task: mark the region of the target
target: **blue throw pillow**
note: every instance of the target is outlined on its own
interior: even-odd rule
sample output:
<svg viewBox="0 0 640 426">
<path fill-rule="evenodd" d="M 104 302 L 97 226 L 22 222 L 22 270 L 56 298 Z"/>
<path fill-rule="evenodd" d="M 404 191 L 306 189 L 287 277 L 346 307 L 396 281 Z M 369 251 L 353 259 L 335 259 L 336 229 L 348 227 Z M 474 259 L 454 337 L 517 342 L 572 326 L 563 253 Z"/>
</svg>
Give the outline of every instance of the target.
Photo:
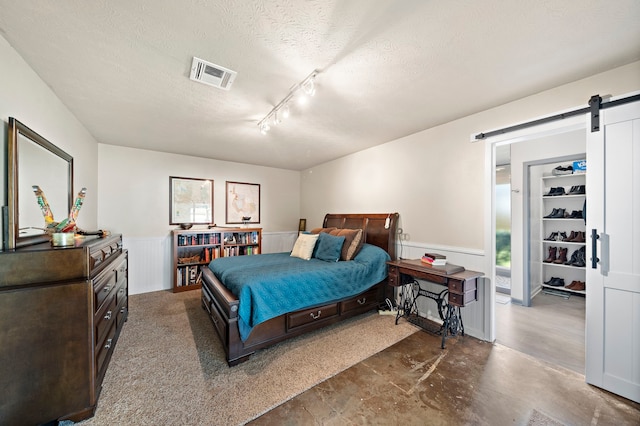
<svg viewBox="0 0 640 426">
<path fill-rule="evenodd" d="M 317 259 L 330 262 L 337 262 L 340 258 L 341 253 L 345 238 L 344 236 L 334 236 L 323 232 L 319 234 L 318 240 L 316 245 L 315 256 Z"/>
</svg>

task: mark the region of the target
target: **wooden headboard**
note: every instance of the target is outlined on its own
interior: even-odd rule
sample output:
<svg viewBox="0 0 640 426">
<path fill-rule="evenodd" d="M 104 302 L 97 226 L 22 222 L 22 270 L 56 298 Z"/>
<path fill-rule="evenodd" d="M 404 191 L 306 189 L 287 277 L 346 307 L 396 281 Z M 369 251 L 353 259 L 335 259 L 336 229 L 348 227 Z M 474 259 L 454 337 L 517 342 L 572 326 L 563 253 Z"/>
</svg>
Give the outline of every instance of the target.
<svg viewBox="0 0 640 426">
<path fill-rule="evenodd" d="M 353 229 L 362 229 L 364 234 L 365 242 L 380 247 L 389 253 L 392 260 L 396 260 L 396 246 L 398 213 L 380 213 L 378 214 L 326 214 L 323 223 L 323 228 L 331 227 Z M 388 226 L 385 226 L 388 220 Z"/>
</svg>

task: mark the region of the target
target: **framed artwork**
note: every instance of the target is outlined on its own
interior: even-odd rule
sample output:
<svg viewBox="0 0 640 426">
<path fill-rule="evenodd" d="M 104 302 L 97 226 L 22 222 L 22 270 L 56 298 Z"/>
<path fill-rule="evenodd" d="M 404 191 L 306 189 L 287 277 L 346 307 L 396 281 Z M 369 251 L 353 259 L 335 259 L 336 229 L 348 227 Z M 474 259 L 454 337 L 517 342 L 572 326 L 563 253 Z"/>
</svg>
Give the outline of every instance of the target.
<svg viewBox="0 0 640 426">
<path fill-rule="evenodd" d="M 179 177 L 170 176 L 170 224 L 209 224 L 213 223 L 213 187 L 214 181 L 209 179 L 203 179 Z"/>
<path fill-rule="evenodd" d="M 230 224 L 251 223 L 260 223 L 260 184 L 256 184 L 226 181 L 226 223 Z"/>
</svg>

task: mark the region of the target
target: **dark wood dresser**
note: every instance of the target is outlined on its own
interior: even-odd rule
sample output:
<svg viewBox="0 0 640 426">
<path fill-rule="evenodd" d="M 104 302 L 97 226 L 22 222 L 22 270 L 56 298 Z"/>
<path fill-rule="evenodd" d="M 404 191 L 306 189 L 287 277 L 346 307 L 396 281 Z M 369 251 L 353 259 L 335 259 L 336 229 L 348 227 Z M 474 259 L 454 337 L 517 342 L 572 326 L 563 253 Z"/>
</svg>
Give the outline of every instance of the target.
<svg viewBox="0 0 640 426">
<path fill-rule="evenodd" d="M 77 421 L 90 417 L 94 414 L 106 370 L 128 312 L 128 252 L 122 248 L 122 239 L 119 234 L 103 238 L 91 237 L 77 238 L 73 247 L 54 248 L 48 243 L 40 244 L 0 253 L 0 424 L 24 425 L 45 423 L 65 419 Z"/>
</svg>

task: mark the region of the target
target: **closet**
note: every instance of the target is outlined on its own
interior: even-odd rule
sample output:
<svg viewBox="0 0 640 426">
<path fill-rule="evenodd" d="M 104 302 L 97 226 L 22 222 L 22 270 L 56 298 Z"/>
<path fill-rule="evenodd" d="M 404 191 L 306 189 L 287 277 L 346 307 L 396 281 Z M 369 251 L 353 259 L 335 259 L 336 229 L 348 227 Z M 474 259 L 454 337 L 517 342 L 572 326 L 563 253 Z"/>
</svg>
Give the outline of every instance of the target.
<svg viewBox="0 0 640 426">
<path fill-rule="evenodd" d="M 540 179 L 541 191 L 541 221 L 539 238 L 541 251 L 540 274 L 542 280 L 540 284 L 546 293 L 562 295 L 566 293 L 575 293 L 584 295 L 586 291 L 586 239 L 585 216 L 584 211 L 586 207 L 586 160 L 580 160 L 575 162 L 555 163 L 541 167 L 546 170 Z"/>
</svg>

